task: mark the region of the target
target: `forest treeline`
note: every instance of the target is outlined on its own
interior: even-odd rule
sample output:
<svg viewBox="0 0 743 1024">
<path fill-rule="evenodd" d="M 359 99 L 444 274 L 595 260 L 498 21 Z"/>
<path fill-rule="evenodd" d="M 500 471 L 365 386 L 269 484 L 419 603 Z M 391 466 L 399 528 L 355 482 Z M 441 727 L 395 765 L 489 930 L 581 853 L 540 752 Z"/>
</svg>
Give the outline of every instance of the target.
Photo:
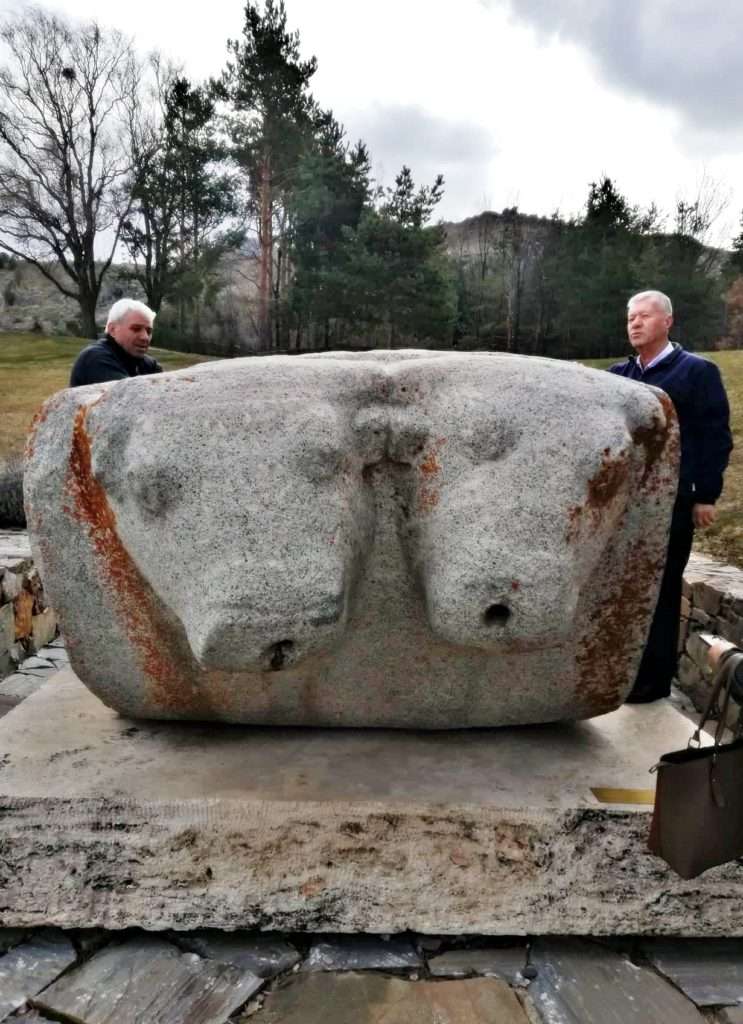
<svg viewBox="0 0 743 1024">
<path fill-rule="evenodd" d="M 405 346 L 479 348 L 569 357 L 615 355 L 624 335 L 624 308 L 629 294 L 647 287 L 661 288 L 675 300 L 677 340 L 694 349 L 731 341 L 731 297 L 743 265 L 743 239 L 728 253 L 705 244 L 715 213 L 707 195 L 678 203 L 668 226 L 655 208 L 636 208 L 608 175 L 589 186 L 584 210 L 577 217 L 530 218 L 514 208 L 454 225 L 437 222 L 437 208 L 446 188 L 443 173 L 430 183 L 417 183 L 409 166 L 402 166 L 392 185 L 380 187 L 372 176 L 372 156 L 363 140 L 351 141 L 331 111 L 318 104 L 310 89 L 318 62 L 302 56 L 299 35 L 291 30 L 283 0 L 245 4 L 242 36 L 228 42 L 223 71 L 209 82 L 194 82 L 158 56 L 142 59 L 123 35 L 92 24 L 75 26 L 40 8 L 26 9 L 0 27 L 6 58 L 0 70 L 0 249 L 11 259 L 33 264 L 61 293 L 79 304 L 79 333 L 95 337 L 101 288 L 114 265 L 159 315 L 158 337 L 181 348 L 206 347 L 204 325 L 217 323 L 222 352 Z M 243 278 L 238 301 L 223 302 L 226 266 Z"/>
</svg>

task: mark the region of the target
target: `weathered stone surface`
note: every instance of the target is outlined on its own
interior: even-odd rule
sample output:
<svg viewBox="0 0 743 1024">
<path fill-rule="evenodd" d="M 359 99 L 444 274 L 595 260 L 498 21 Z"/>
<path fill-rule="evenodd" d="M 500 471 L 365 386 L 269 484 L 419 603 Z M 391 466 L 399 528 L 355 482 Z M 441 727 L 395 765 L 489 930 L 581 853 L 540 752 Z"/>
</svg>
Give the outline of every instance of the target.
<svg viewBox="0 0 743 1024">
<path fill-rule="evenodd" d="M 440 982 L 409 981 L 372 974 L 310 974 L 299 974 L 287 984 L 267 996 L 260 1018 L 263 1024 L 528 1024 L 527 1018 L 516 996 L 503 981 L 492 979 Z"/>
<path fill-rule="evenodd" d="M 733 862 L 685 883 L 646 849 L 651 806 L 599 803 L 591 788 L 646 789 L 653 781 L 647 770 L 662 752 L 686 745 L 691 723 L 666 704 L 622 707 L 612 714 L 583 723 L 450 733 L 236 728 L 178 723 L 126 721 L 104 706 L 68 672 L 62 672 L 0 721 L 0 886 L 5 924 L 20 927 L 49 921 L 67 926 L 256 929 L 290 931 L 517 935 L 551 933 L 730 935 L 743 933 L 743 868 Z"/>
<path fill-rule="evenodd" d="M 66 651 L 62 645 L 55 642 L 42 647 L 38 652 L 38 656 L 43 658 L 58 667 L 65 667 L 69 662 L 69 658 Z"/>
<path fill-rule="evenodd" d="M 434 977 L 465 977 L 476 975 L 498 977 L 512 984 L 523 981 L 522 970 L 526 965 L 527 954 L 525 946 L 515 947 L 489 947 L 476 949 L 451 950 L 429 959 L 429 970 Z"/>
<path fill-rule="evenodd" d="M 52 608 L 47 608 L 32 617 L 32 649 L 37 652 L 51 641 L 55 636 L 57 625 L 57 619 L 56 614 Z"/>
<path fill-rule="evenodd" d="M 515 356 L 376 351 L 368 354 L 230 360 L 172 373 L 59 392 L 39 415 L 24 476 L 32 545 L 49 598 L 67 633 L 72 667 L 99 697 L 125 714 L 141 717 L 206 719 L 263 724 L 447 728 L 589 718 L 619 706 L 633 681 L 657 592 L 675 483 L 678 442 L 674 411 L 665 395 L 629 381 L 573 364 Z"/>
<path fill-rule="evenodd" d="M 593 1021 L 609 1024 L 704 1024 L 704 1019 L 695 1006 L 667 982 L 652 971 L 635 966 L 630 960 L 596 944 L 570 939 L 538 940 L 531 954 L 531 959 L 538 969 L 538 975 L 529 988 L 529 994 L 547 1024 L 586 1024 Z"/>
<path fill-rule="evenodd" d="M 7 712 L 40 688 L 43 684 L 46 677 L 40 678 L 32 673 L 25 674 L 20 672 L 16 672 L 0 681 L 0 713 Z"/>
<path fill-rule="evenodd" d="M 409 940 L 398 938 L 386 940 L 380 937 L 369 935 L 359 935 L 326 939 L 313 945 L 303 965 L 303 969 L 309 971 L 409 970 L 421 967 L 423 963 L 422 958 Z"/>
<path fill-rule="evenodd" d="M 76 960 L 75 948 L 66 936 L 51 931 L 46 933 L 41 933 L 14 947 L 0 958 L 0 1021 L 4 1021 L 13 1011 L 22 1007 L 31 998 L 47 986 Z"/>
<path fill-rule="evenodd" d="M 301 956 L 294 946 L 277 935 L 241 932 L 230 934 L 212 930 L 202 930 L 177 936 L 176 940 L 181 947 L 188 949 L 204 957 L 217 960 L 251 972 L 260 978 L 267 979 L 290 969 L 301 960 Z"/>
<path fill-rule="evenodd" d="M 22 571 L 31 564 L 31 549 L 26 531 L 18 529 L 0 529 L 0 566 L 16 571 Z"/>
<path fill-rule="evenodd" d="M 643 943 L 642 949 L 647 958 L 698 1006 L 708 1006 L 743 1003 L 743 939 L 713 940 L 706 941 L 689 939 L 659 940 Z"/>
<path fill-rule="evenodd" d="M 4 605 L 0 606 L 0 653 L 4 653 L 9 651 L 15 641 L 15 624 L 13 607 L 12 602 Z"/>
<path fill-rule="evenodd" d="M 38 655 L 34 655 L 25 659 L 22 666 L 23 671 L 29 673 L 35 670 L 43 670 L 47 673 L 55 668 L 54 667 L 53 662 Z"/>
<path fill-rule="evenodd" d="M 9 602 L 15 599 L 21 591 L 22 587 L 22 577 L 9 569 L 0 569 L 0 594 L 3 602 Z"/>
<path fill-rule="evenodd" d="M 692 586 L 692 595 L 695 608 L 706 613 L 708 617 L 714 617 L 719 613 L 724 592 L 712 586 L 707 582 L 695 582 Z"/>
<path fill-rule="evenodd" d="M 717 1024 L 743 1024 L 743 1007 L 725 1007 L 719 1010 L 716 1015 Z"/>
<path fill-rule="evenodd" d="M 693 608 L 690 618 L 695 622 L 699 624 L 703 629 L 708 629 L 710 625 L 714 620 L 713 617 L 699 608 Z"/>
<path fill-rule="evenodd" d="M 221 1024 L 264 983 L 249 972 L 186 953 L 163 941 L 148 937 L 143 937 L 124 944 L 107 947 L 76 970 L 68 973 L 34 999 L 34 1005 L 41 1010 L 88 1024 L 186 1024 Z"/>
</svg>

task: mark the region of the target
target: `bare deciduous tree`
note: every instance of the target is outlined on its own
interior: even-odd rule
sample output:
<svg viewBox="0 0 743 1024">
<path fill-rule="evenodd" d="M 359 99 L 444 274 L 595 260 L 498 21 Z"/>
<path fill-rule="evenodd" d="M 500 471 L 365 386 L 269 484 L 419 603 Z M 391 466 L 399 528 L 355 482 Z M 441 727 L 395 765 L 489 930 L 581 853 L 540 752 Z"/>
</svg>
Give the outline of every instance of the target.
<svg viewBox="0 0 743 1024">
<path fill-rule="evenodd" d="M 138 100 L 140 68 L 129 42 L 117 32 L 104 32 L 94 23 L 75 28 L 57 16 L 38 9 L 29 9 L 0 27 L 0 36 L 9 57 L 0 70 L 0 248 L 36 266 L 61 292 L 79 302 L 83 332 L 91 337 L 96 335 L 95 310 L 102 282 L 111 264 L 130 203 L 129 189 L 131 164 L 127 139 Z"/>
</svg>

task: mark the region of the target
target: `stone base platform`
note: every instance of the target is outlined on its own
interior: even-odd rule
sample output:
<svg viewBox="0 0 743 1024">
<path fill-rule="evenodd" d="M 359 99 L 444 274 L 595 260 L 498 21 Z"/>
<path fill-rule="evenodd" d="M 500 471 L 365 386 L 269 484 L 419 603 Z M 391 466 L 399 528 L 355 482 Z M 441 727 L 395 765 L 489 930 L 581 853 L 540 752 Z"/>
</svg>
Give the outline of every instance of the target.
<svg viewBox="0 0 743 1024">
<path fill-rule="evenodd" d="M 439 733 L 255 728 L 124 720 L 102 705 L 68 670 L 58 674 L 0 721 L 0 925 L 172 929 L 251 928 L 312 931 L 520 934 L 618 934 L 743 935 L 743 866 L 734 862 L 686 883 L 645 850 L 651 810 L 648 804 L 602 803 L 592 789 L 648 790 L 654 779 L 647 771 L 661 753 L 686 745 L 691 723 L 668 703 L 626 707 L 580 724 Z M 641 792 L 613 795 L 640 801 Z"/>
</svg>

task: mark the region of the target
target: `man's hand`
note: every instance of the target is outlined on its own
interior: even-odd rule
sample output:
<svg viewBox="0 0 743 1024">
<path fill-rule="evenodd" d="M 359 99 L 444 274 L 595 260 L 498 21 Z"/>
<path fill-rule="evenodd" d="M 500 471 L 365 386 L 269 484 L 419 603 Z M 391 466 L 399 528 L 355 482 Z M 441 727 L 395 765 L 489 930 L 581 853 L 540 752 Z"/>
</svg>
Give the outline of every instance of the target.
<svg viewBox="0 0 743 1024">
<path fill-rule="evenodd" d="M 716 507 L 710 504 L 701 504 L 697 503 L 692 506 L 692 517 L 695 528 L 706 528 L 710 526 L 714 523 L 717 514 Z"/>
<path fill-rule="evenodd" d="M 709 667 L 713 669 L 716 667 L 723 653 L 728 650 L 733 649 L 735 645 L 723 639 L 717 639 L 710 647 L 707 655 Z"/>
</svg>

